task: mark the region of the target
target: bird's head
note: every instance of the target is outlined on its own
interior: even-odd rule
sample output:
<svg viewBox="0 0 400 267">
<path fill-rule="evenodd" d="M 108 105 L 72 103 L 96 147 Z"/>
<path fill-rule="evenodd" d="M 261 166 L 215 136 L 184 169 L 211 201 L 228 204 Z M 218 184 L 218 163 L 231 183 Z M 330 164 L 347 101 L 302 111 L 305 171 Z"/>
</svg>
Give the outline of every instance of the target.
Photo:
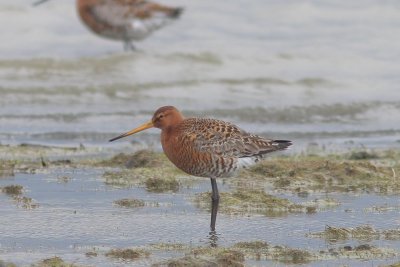
<svg viewBox="0 0 400 267">
<path fill-rule="evenodd" d="M 150 122 L 145 123 L 134 129 L 109 140 L 111 142 L 121 138 L 129 136 L 139 132 L 153 127 L 158 128 L 162 130 L 166 129 L 171 126 L 175 125 L 183 120 L 183 116 L 175 107 L 171 106 L 165 106 L 158 109 L 154 114 Z"/>
<path fill-rule="evenodd" d="M 165 106 L 160 108 L 154 113 L 152 120 L 153 126 L 162 130 L 165 129 L 170 126 L 175 125 L 184 119 L 182 115 L 175 107 L 171 106 Z"/>
</svg>

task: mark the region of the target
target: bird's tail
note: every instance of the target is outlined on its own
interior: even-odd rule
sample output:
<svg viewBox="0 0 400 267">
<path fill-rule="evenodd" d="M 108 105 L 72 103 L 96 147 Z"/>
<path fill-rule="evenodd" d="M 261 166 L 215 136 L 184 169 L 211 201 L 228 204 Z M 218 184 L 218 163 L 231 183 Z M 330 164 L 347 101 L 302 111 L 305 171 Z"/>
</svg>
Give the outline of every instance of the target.
<svg viewBox="0 0 400 267">
<path fill-rule="evenodd" d="M 272 144 L 273 145 L 277 147 L 278 149 L 276 150 L 284 150 L 288 148 L 288 147 L 292 145 L 292 141 L 286 140 L 274 140 Z"/>
</svg>

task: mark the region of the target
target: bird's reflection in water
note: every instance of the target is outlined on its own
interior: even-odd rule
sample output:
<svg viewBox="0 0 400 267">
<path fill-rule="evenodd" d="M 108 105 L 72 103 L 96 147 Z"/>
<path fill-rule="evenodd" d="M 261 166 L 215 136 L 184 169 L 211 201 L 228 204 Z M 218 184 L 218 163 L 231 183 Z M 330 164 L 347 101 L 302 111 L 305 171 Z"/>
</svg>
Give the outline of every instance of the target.
<svg viewBox="0 0 400 267">
<path fill-rule="evenodd" d="M 210 231 L 208 237 L 210 247 L 218 247 L 218 243 L 219 235 L 221 234 L 216 234 L 218 233 L 214 230 L 215 231 Z"/>
</svg>

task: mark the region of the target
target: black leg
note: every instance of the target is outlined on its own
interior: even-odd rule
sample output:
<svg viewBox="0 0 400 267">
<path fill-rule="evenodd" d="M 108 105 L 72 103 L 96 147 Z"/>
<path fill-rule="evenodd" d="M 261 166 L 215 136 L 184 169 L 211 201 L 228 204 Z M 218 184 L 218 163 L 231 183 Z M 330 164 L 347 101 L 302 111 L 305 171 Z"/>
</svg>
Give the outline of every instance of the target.
<svg viewBox="0 0 400 267">
<path fill-rule="evenodd" d="M 212 193 L 211 197 L 212 201 L 211 218 L 211 222 L 210 225 L 211 231 L 215 231 L 215 227 L 217 214 L 218 210 L 219 202 L 219 194 L 217 186 L 216 179 L 214 178 L 210 178 L 211 182 L 212 189 Z"/>
<path fill-rule="evenodd" d="M 135 47 L 132 42 L 127 40 L 128 41 L 124 41 L 124 51 L 134 51 L 135 49 Z"/>
</svg>

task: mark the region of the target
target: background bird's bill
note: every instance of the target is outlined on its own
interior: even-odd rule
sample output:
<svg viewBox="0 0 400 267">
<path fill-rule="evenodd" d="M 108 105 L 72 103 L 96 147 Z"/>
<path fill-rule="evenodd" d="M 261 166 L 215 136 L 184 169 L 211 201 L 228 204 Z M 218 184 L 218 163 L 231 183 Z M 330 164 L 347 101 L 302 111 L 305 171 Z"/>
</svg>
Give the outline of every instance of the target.
<svg viewBox="0 0 400 267">
<path fill-rule="evenodd" d="M 147 129 L 150 128 L 154 127 L 154 125 L 152 121 L 148 121 L 150 122 L 145 123 L 138 127 L 132 130 L 122 134 L 109 140 L 109 142 L 111 142 L 121 138 L 126 137 Z"/>
<path fill-rule="evenodd" d="M 49 1 L 50 0 L 41 0 L 37 1 L 32 4 L 33 6 L 37 6 L 45 2 Z"/>
</svg>

